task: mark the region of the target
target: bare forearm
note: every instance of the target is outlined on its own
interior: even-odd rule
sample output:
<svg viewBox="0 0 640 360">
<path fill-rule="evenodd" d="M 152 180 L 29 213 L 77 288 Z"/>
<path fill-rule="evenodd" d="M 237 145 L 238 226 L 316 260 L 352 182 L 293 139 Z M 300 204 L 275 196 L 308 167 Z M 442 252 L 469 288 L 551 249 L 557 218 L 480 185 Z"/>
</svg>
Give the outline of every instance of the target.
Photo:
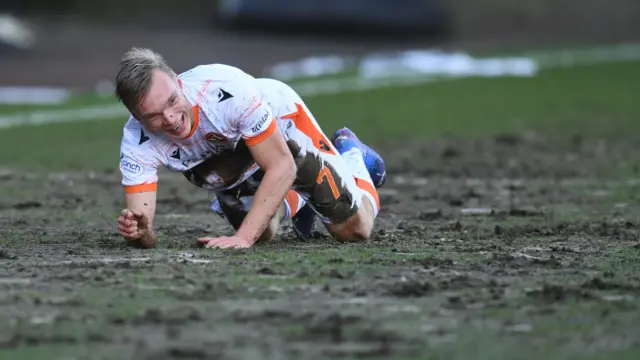
<svg viewBox="0 0 640 360">
<path fill-rule="evenodd" d="M 126 207 L 137 213 L 144 214 L 148 220 L 147 224 L 149 228 L 153 228 L 153 224 L 155 216 L 156 208 L 156 197 L 155 193 L 151 194 L 147 193 L 141 194 L 135 194 L 139 196 L 134 196 L 128 195 L 126 198 Z"/>
<path fill-rule="evenodd" d="M 236 234 L 236 235 L 254 243 L 267 227 L 270 220 L 276 213 L 287 192 L 291 187 L 295 178 L 295 165 L 286 163 L 279 167 L 266 171 L 259 187 L 254 197 L 252 206 Z"/>
<path fill-rule="evenodd" d="M 144 193 L 126 194 L 126 205 L 130 212 L 129 218 L 126 221 L 126 225 L 131 227 L 131 229 L 126 237 L 130 240 L 132 245 L 143 248 L 155 248 L 157 241 L 157 236 L 153 228 L 153 224 L 155 215 L 156 197 L 156 192 L 148 192 Z"/>
</svg>

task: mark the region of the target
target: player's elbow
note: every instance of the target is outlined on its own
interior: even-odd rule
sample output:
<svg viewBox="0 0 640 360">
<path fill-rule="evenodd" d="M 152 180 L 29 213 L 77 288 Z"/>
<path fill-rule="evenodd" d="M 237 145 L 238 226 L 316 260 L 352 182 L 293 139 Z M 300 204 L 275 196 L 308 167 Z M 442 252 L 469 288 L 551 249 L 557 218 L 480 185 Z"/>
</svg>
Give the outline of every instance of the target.
<svg viewBox="0 0 640 360">
<path fill-rule="evenodd" d="M 282 177 L 282 181 L 287 183 L 289 188 L 294 181 L 296 177 L 297 171 L 297 167 L 294 160 L 292 156 L 290 156 L 283 159 L 280 163 L 280 167 L 279 171 Z"/>
<path fill-rule="evenodd" d="M 262 182 L 267 182 L 269 183 L 268 187 L 276 187 L 280 186 L 285 187 L 288 189 L 292 186 L 297 174 L 297 166 L 291 154 L 283 154 L 280 156 L 273 156 L 266 160 L 268 161 L 263 161 L 260 165 L 264 172 L 265 176 Z"/>
</svg>

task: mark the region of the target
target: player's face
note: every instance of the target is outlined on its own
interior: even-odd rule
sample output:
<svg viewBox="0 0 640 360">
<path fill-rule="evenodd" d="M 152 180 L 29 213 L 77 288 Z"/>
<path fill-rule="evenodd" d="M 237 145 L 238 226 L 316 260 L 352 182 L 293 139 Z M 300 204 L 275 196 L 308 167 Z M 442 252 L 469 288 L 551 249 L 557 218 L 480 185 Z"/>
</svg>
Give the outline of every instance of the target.
<svg viewBox="0 0 640 360">
<path fill-rule="evenodd" d="M 184 95 L 175 77 L 163 71 L 157 70 L 152 73 L 151 85 L 147 94 L 139 105 L 138 108 L 140 120 L 147 129 L 151 131 L 161 131 L 170 137 L 180 139 L 186 138 L 190 134 L 193 123 L 193 117 L 192 106 Z"/>
</svg>

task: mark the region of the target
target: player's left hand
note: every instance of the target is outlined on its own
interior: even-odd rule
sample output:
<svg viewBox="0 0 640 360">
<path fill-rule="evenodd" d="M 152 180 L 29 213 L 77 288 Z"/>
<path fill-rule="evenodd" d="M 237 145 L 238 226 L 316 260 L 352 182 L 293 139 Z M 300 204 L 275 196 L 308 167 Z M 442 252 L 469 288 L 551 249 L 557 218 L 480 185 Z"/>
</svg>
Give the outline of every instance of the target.
<svg viewBox="0 0 640 360">
<path fill-rule="evenodd" d="M 200 244 L 208 248 L 250 248 L 253 244 L 249 241 L 243 238 L 235 236 L 226 237 L 222 237 L 209 237 L 199 238 L 198 241 Z"/>
</svg>

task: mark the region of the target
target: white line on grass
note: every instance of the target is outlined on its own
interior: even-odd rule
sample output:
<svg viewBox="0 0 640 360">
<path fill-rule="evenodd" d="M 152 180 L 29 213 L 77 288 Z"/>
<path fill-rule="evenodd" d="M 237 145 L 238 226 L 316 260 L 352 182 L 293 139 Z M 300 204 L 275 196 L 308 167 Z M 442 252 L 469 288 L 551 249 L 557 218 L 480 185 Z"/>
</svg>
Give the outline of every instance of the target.
<svg viewBox="0 0 640 360">
<path fill-rule="evenodd" d="M 303 96 L 309 96 L 371 90 L 380 88 L 413 85 L 459 79 L 464 77 L 444 76 L 440 74 L 424 74 L 415 72 L 403 76 L 367 79 L 354 75 L 348 77 L 313 80 L 299 83 L 292 86 Z M 520 57 L 532 59 L 539 66 L 539 70 L 586 65 L 636 60 L 640 60 L 640 44 L 620 44 L 622 45 L 596 47 L 576 50 L 558 50 L 543 52 L 534 52 L 524 53 Z"/>
<path fill-rule="evenodd" d="M 178 262 L 196 264 L 208 264 L 216 261 L 212 259 L 197 259 L 193 253 L 179 253 L 174 255 L 164 255 L 162 254 L 154 258 L 150 257 L 114 257 L 84 258 L 52 262 L 45 262 L 39 266 L 50 267 L 74 265 L 98 266 L 115 265 L 129 263 L 149 263 L 153 261 L 161 261 Z"/>
<path fill-rule="evenodd" d="M 110 104 L 112 105 L 94 106 L 74 109 L 48 110 L 44 110 L 32 112 L 22 113 L 11 115 L 0 116 L 0 128 L 7 128 L 26 125 L 39 125 L 56 123 L 99 120 L 107 118 L 115 118 L 121 116 L 126 116 L 128 113 L 122 105 L 118 104 Z"/>
<path fill-rule="evenodd" d="M 612 46 L 605 46 L 574 50 L 556 50 L 544 52 L 531 52 L 523 54 L 523 56 L 533 58 L 542 70 L 553 68 L 634 60 L 640 60 L 640 44 L 623 44 Z M 295 84 L 291 86 L 303 96 L 314 96 L 328 94 L 363 91 L 388 87 L 395 87 L 420 84 L 424 83 L 457 79 L 452 77 L 415 74 L 407 77 L 395 77 L 376 79 L 367 79 L 356 76 L 352 76 L 343 78 L 321 79 Z M 0 129 L 28 125 L 39 125 L 53 123 L 91 121 L 128 116 L 128 112 L 121 104 L 112 104 L 111 105 L 95 106 L 74 109 L 52 110 L 47 110 L 0 116 Z"/>
</svg>

